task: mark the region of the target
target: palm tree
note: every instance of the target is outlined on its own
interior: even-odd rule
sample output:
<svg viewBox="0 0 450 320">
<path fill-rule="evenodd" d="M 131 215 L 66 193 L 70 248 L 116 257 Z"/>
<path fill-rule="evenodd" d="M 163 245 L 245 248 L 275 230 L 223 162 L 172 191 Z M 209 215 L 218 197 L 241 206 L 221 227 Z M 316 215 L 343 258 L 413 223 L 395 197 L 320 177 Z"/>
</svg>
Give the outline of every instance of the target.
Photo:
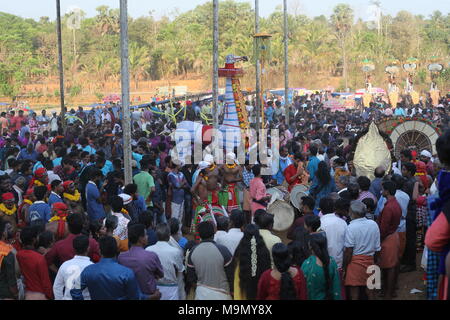
<svg viewBox="0 0 450 320">
<path fill-rule="evenodd" d="M 130 44 L 129 51 L 130 71 L 135 83 L 135 90 L 139 89 L 138 88 L 138 83 L 141 76 L 145 74 L 150 65 L 150 57 L 149 53 L 148 48 L 144 46 L 140 47 L 135 41 Z"/>
<path fill-rule="evenodd" d="M 343 74 L 345 81 L 345 85 L 348 89 L 348 81 L 347 58 L 347 51 L 346 49 L 347 39 L 351 31 L 352 26 L 354 17 L 353 10 L 349 5 L 345 4 L 338 4 L 334 9 L 331 18 L 331 22 L 334 28 L 336 37 L 338 41 L 342 51 L 343 63 Z"/>
</svg>

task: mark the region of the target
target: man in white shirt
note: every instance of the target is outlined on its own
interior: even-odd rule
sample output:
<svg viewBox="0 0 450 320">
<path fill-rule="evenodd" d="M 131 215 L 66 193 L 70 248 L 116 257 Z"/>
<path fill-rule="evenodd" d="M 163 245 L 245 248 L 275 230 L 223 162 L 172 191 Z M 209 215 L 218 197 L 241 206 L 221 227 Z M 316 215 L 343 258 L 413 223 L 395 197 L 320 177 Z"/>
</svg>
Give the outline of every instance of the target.
<svg viewBox="0 0 450 320">
<path fill-rule="evenodd" d="M 164 278 L 158 279 L 157 286 L 158 290 L 161 292 L 161 300 L 180 300 L 179 291 L 178 279 L 185 269 L 183 262 L 183 256 L 180 251 L 169 244 L 170 236 L 170 227 L 166 224 L 159 224 L 156 228 L 156 234 L 159 241 L 154 245 L 146 248 L 147 251 L 151 251 L 157 254 L 163 267 Z"/>
<path fill-rule="evenodd" d="M 106 123 L 107 122 L 111 123 L 112 119 L 111 120 L 111 115 L 108 110 L 108 109 L 104 108 L 106 109 L 103 109 L 103 112 L 101 116 L 101 120 L 102 124 Z"/>
<path fill-rule="evenodd" d="M 260 234 L 266 246 L 270 253 L 271 261 L 273 267 L 273 263 L 272 250 L 273 246 L 278 243 L 282 242 L 280 238 L 272 234 L 271 230 L 272 230 L 274 222 L 274 216 L 270 214 L 265 212 L 260 213 L 258 209 L 255 213 L 254 221 L 256 225 L 260 228 Z"/>
<path fill-rule="evenodd" d="M 83 270 L 89 265 L 93 264 L 88 256 L 89 244 L 89 238 L 83 234 L 73 239 L 73 246 L 75 253 L 74 258 L 63 263 L 59 269 L 54 282 L 53 289 L 55 300 L 73 300 L 70 291 L 73 289 L 81 289 L 80 280 L 80 276 Z M 90 300 L 90 295 L 87 287 L 83 292 L 84 300 Z"/>
<path fill-rule="evenodd" d="M 224 216 L 220 216 L 215 219 L 216 221 L 216 226 L 217 230 L 214 236 L 214 240 L 216 243 L 223 242 L 223 240 L 222 240 L 227 234 L 229 227 L 229 218 Z M 223 243 L 220 244 L 224 245 Z"/>
<path fill-rule="evenodd" d="M 330 256 L 334 258 L 339 268 L 341 269 L 343 264 L 343 255 L 345 238 L 345 234 L 347 230 L 347 224 L 344 220 L 337 216 L 334 212 L 334 202 L 330 197 L 326 197 L 321 199 L 320 204 L 320 208 L 323 215 L 321 218 L 321 227 L 320 229 L 326 233 L 327 240 L 328 246 L 328 252 Z"/>
<path fill-rule="evenodd" d="M 243 213 L 236 209 L 230 216 L 230 223 L 231 223 L 229 231 L 216 239 L 216 244 L 220 244 L 228 248 L 231 254 L 234 256 L 235 251 L 241 240 L 243 236 L 242 228 L 244 224 L 244 218 Z"/>
<path fill-rule="evenodd" d="M 368 297 L 373 298 L 373 290 L 367 290 L 367 281 L 370 274 L 367 273 L 368 268 L 373 265 L 378 259 L 379 252 L 381 251 L 380 236 L 380 231 L 378 225 L 375 221 L 366 218 L 367 208 L 361 201 L 352 201 L 349 212 L 352 219 L 345 235 L 345 245 L 343 268 L 345 275 L 345 285 L 350 287 L 350 296 L 351 300 L 358 300 L 360 296 L 360 291 L 366 287 Z"/>
</svg>

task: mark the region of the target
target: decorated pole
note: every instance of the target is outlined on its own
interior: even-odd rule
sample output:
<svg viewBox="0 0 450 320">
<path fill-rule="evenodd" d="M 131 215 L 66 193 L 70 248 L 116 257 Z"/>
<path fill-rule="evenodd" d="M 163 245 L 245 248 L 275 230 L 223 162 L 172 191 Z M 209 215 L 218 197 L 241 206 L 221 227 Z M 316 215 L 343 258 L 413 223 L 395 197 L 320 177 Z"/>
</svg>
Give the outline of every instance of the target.
<svg viewBox="0 0 450 320">
<path fill-rule="evenodd" d="M 428 69 L 430 73 L 431 82 L 430 95 L 432 102 L 433 106 L 437 106 L 439 103 L 440 92 L 437 85 L 437 78 L 442 71 L 443 71 L 444 67 L 443 65 L 437 62 L 439 58 L 435 57 L 432 57 L 431 60 L 432 63 L 428 65 Z"/>
<path fill-rule="evenodd" d="M 388 93 L 389 101 L 391 105 L 391 107 L 395 109 L 397 106 L 398 101 L 399 97 L 399 91 L 398 87 L 396 83 L 396 76 L 400 71 L 399 67 L 397 66 L 398 62 L 397 60 L 393 60 L 385 69 L 385 73 L 389 74 L 388 83 Z"/>
<path fill-rule="evenodd" d="M 128 36 L 128 23 L 127 4 L 127 0 L 120 0 L 120 24 L 121 46 L 121 80 L 122 94 L 123 122 L 123 130 L 124 158 L 125 184 L 129 184 L 132 183 L 132 166 L 131 164 L 132 160 L 131 137 L 131 118 L 129 105 L 130 103 L 129 89 L 130 83 L 129 67 Z"/>
</svg>

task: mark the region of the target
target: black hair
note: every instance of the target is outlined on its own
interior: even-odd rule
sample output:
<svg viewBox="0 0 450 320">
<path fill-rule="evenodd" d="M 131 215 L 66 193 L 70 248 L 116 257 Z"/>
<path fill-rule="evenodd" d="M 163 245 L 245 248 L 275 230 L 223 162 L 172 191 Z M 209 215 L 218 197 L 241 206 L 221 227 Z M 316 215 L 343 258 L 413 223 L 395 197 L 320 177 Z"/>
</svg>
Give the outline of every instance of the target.
<svg viewBox="0 0 450 320">
<path fill-rule="evenodd" d="M 273 246 L 272 251 L 272 255 L 274 264 L 277 269 L 281 274 L 281 281 L 280 290 L 279 294 L 280 300 L 297 300 L 297 294 L 293 280 L 289 270 L 292 264 L 292 258 L 288 248 L 284 243 L 278 243 Z"/>
<path fill-rule="evenodd" d="M 347 199 L 343 198 L 339 198 L 334 202 L 335 210 L 340 210 L 348 212 L 348 211 L 350 207 L 351 201 Z"/>
<path fill-rule="evenodd" d="M 213 238 L 214 234 L 214 228 L 213 224 L 207 221 L 204 221 L 199 224 L 197 228 L 199 235 L 202 240 L 210 239 Z"/>
<path fill-rule="evenodd" d="M 123 199 L 119 196 L 113 196 L 111 199 L 111 207 L 114 212 L 121 212 L 124 206 Z"/>
<path fill-rule="evenodd" d="M 38 201 L 42 201 L 47 193 L 48 190 L 46 186 L 36 186 L 38 187 L 34 187 L 33 191 L 35 196 Z"/>
<path fill-rule="evenodd" d="M 403 156 L 411 161 L 412 159 L 412 154 L 411 150 L 407 149 L 405 149 L 400 152 Z"/>
<path fill-rule="evenodd" d="M 254 175 L 256 177 L 261 175 L 261 165 L 257 164 L 252 167 L 252 172 Z"/>
<path fill-rule="evenodd" d="M 10 224 L 10 222 L 0 217 L 0 239 L 2 235 L 6 230 L 6 227 L 9 222 Z"/>
<path fill-rule="evenodd" d="M 319 217 L 315 215 L 306 215 L 304 218 L 305 225 L 310 228 L 311 228 L 312 231 L 315 232 L 319 229 L 321 225 L 321 221 Z"/>
<path fill-rule="evenodd" d="M 450 130 L 447 130 L 444 134 L 439 137 L 436 142 L 436 147 L 438 156 L 441 163 L 450 166 Z"/>
<path fill-rule="evenodd" d="M 413 177 L 416 173 L 416 169 L 417 171 L 415 164 L 411 163 L 412 162 L 406 162 L 408 163 L 403 163 L 402 166 L 405 167 L 405 168 Z"/>
<path fill-rule="evenodd" d="M 331 177 L 329 169 L 327 164 L 323 161 L 321 161 L 318 165 L 318 170 L 317 168 L 316 174 L 317 178 L 322 185 L 325 186 L 331 181 Z"/>
<path fill-rule="evenodd" d="M 128 237 L 129 243 L 133 245 L 138 243 L 140 237 L 146 237 L 146 230 L 145 225 L 141 224 L 133 224 L 128 226 Z"/>
<path fill-rule="evenodd" d="M 315 207 L 315 202 L 313 198 L 309 196 L 305 196 L 301 198 L 302 201 L 302 205 L 306 205 L 309 209 L 313 210 Z"/>
<path fill-rule="evenodd" d="M 332 288 L 330 274 L 329 272 L 330 258 L 328 251 L 327 242 L 327 238 L 322 234 L 311 234 L 309 239 L 309 243 L 312 251 L 317 258 L 322 262 L 323 266 L 324 273 L 325 279 L 325 288 L 326 300 L 334 300 L 332 292 Z"/>
<path fill-rule="evenodd" d="M 347 188 L 348 193 L 349 191 L 350 199 L 353 200 L 357 200 L 359 197 L 359 191 L 360 193 L 359 187 L 360 189 L 359 184 L 355 183 L 349 183 L 348 187 Z"/>
<path fill-rule="evenodd" d="M 239 210 L 233 210 L 231 213 L 230 217 L 230 221 L 232 222 L 234 228 L 236 228 L 240 229 L 244 225 L 244 221 L 245 222 L 243 213 Z"/>
<path fill-rule="evenodd" d="M 255 224 L 250 224 L 245 227 L 242 238 L 235 252 L 235 257 L 239 263 L 240 273 L 239 271 L 240 287 L 249 301 L 250 300 L 255 300 L 257 296 L 257 292 L 258 282 L 262 274 L 263 273 L 271 268 L 271 264 L 270 253 L 265 244 L 259 232 L 259 228 Z M 252 245 L 251 243 L 254 236 L 256 243 L 256 255 L 257 259 L 256 266 L 256 274 L 252 276 Z"/>
<path fill-rule="evenodd" d="M 334 201 L 332 198 L 328 197 L 325 197 L 321 199 L 319 204 L 320 210 L 321 210 L 323 214 L 329 214 L 334 212 Z"/>
<path fill-rule="evenodd" d="M 375 201 L 371 198 L 366 198 L 362 200 L 362 204 L 363 202 L 366 206 L 368 212 L 373 213 L 376 208 L 376 206 Z"/>
<path fill-rule="evenodd" d="M 44 231 L 38 235 L 38 242 L 37 247 L 42 247 L 46 249 L 50 248 L 50 247 L 54 242 L 55 238 L 53 232 L 49 231 Z"/>
<path fill-rule="evenodd" d="M 60 180 L 54 180 L 53 182 L 52 180 L 51 187 L 52 190 L 61 184 L 63 182 Z"/>
<path fill-rule="evenodd" d="M 101 255 L 105 258 L 114 258 L 117 256 L 118 252 L 118 247 L 117 242 L 115 238 L 110 236 L 105 236 L 101 238 L 100 237 L 99 243 L 100 251 Z"/>
<path fill-rule="evenodd" d="M 73 247 L 76 255 L 81 255 L 85 254 L 88 249 L 89 245 L 89 237 L 85 235 L 81 235 L 76 237 L 73 239 Z"/>
<path fill-rule="evenodd" d="M 102 171 L 100 169 L 94 168 L 93 169 L 91 172 L 91 177 L 93 178 L 102 177 L 104 176 Z"/>
<path fill-rule="evenodd" d="M 33 245 L 33 240 L 38 238 L 38 232 L 37 228 L 29 226 L 27 226 L 21 231 L 20 235 L 20 239 L 23 246 Z"/>
<path fill-rule="evenodd" d="M 229 226 L 229 222 L 230 222 L 229 218 L 225 216 L 220 216 L 216 218 L 216 222 L 217 230 L 224 231 L 228 231 Z"/>
<path fill-rule="evenodd" d="M 138 186 L 135 184 L 129 184 L 127 185 L 126 185 L 124 189 L 124 193 L 130 195 L 136 193 L 138 190 Z"/>
<path fill-rule="evenodd" d="M 394 182 L 390 181 L 386 181 L 382 183 L 382 185 L 383 189 L 388 191 L 391 196 L 395 196 L 397 190 L 396 185 Z"/>
<path fill-rule="evenodd" d="M 394 182 L 396 185 L 396 187 L 399 191 L 399 189 L 403 189 L 404 184 L 406 179 L 402 176 L 398 174 L 394 174 L 393 176 L 392 174 L 391 181 Z"/>
<path fill-rule="evenodd" d="M 379 168 L 376 168 L 374 172 L 374 176 L 377 178 L 382 178 L 384 177 L 386 173 L 385 169 L 381 167 L 377 167 Z M 380 169 L 382 168 L 382 170 Z"/>
<path fill-rule="evenodd" d="M 170 233 L 170 229 L 168 225 L 169 224 L 163 223 L 156 225 L 156 234 L 158 241 L 169 241 L 170 239 L 171 234 Z"/>
<path fill-rule="evenodd" d="M 72 214 L 67 217 L 67 221 L 69 232 L 73 234 L 77 235 L 81 233 L 83 229 L 84 221 L 83 217 L 79 214 Z"/>
<path fill-rule="evenodd" d="M 140 213 L 138 220 L 139 223 L 145 225 L 147 229 L 153 226 L 153 215 L 151 211 L 150 211 L 147 210 Z"/>
<path fill-rule="evenodd" d="M 254 221 L 257 226 L 261 229 L 269 229 L 273 226 L 274 222 L 274 217 L 273 215 L 266 212 L 256 215 L 255 213 Z"/>
<path fill-rule="evenodd" d="M 302 153 L 298 152 L 294 155 L 294 159 L 297 160 L 304 161 L 304 157 L 303 157 Z"/>
<path fill-rule="evenodd" d="M 171 235 L 177 234 L 180 228 L 180 224 L 179 220 L 175 218 L 170 218 L 172 219 L 169 219 L 167 223 L 168 223 L 170 230 Z"/>
<path fill-rule="evenodd" d="M 305 260 L 310 256 L 310 251 L 308 245 L 308 240 L 309 234 L 306 229 L 302 226 L 298 226 L 294 232 L 294 238 L 295 240 L 288 244 L 288 248 L 292 256 L 293 264 L 300 268 Z"/>
<path fill-rule="evenodd" d="M 359 186 L 362 191 L 369 191 L 371 184 L 371 182 L 369 178 L 365 176 L 361 176 L 357 178 L 357 182 Z"/>
<path fill-rule="evenodd" d="M 118 224 L 118 217 L 114 215 L 110 215 L 106 218 L 105 223 L 105 227 L 107 230 L 111 230 L 113 231 L 117 228 Z"/>
<path fill-rule="evenodd" d="M 309 148 L 309 150 L 311 154 L 311 155 L 316 156 L 318 151 L 318 149 L 316 145 L 311 145 Z"/>
</svg>

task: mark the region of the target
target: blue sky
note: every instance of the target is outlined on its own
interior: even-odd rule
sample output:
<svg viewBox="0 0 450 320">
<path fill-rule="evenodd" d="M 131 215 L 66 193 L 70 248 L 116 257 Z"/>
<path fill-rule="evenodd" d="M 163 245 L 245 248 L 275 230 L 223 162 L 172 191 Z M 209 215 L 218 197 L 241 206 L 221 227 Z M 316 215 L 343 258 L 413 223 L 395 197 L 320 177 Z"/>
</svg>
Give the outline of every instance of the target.
<svg viewBox="0 0 450 320">
<path fill-rule="evenodd" d="M 129 0 L 129 12 L 131 16 L 136 17 L 147 15 L 149 11 L 154 10 L 156 16 L 158 17 L 171 14 L 176 8 L 181 12 L 187 11 L 194 8 L 198 5 L 208 2 L 207 0 Z M 347 3 L 351 5 L 355 11 L 357 17 L 365 18 L 367 15 L 367 10 L 370 0 L 288 0 L 288 5 L 291 11 L 296 7 L 298 13 L 305 14 L 309 16 L 316 16 L 322 14 L 329 15 L 336 4 L 341 3 Z M 37 19 L 42 16 L 48 16 L 53 20 L 55 16 L 55 0 L 0 0 L 0 11 L 18 15 L 24 17 Z M 401 10 L 407 10 L 415 14 L 430 15 L 434 10 L 439 10 L 445 14 L 450 13 L 450 0 L 381 0 L 383 13 L 394 15 Z M 61 0 L 61 9 L 64 14 L 72 6 L 76 6 L 84 10 L 89 17 L 95 15 L 95 8 L 101 5 L 106 5 L 117 8 L 119 7 L 119 0 Z M 260 0 L 260 12 L 262 16 L 268 16 L 275 9 L 277 5 L 282 5 L 283 0 Z M 243 2 L 249 2 L 254 3 L 254 1 L 244 0 L 237 0 Z"/>
</svg>

